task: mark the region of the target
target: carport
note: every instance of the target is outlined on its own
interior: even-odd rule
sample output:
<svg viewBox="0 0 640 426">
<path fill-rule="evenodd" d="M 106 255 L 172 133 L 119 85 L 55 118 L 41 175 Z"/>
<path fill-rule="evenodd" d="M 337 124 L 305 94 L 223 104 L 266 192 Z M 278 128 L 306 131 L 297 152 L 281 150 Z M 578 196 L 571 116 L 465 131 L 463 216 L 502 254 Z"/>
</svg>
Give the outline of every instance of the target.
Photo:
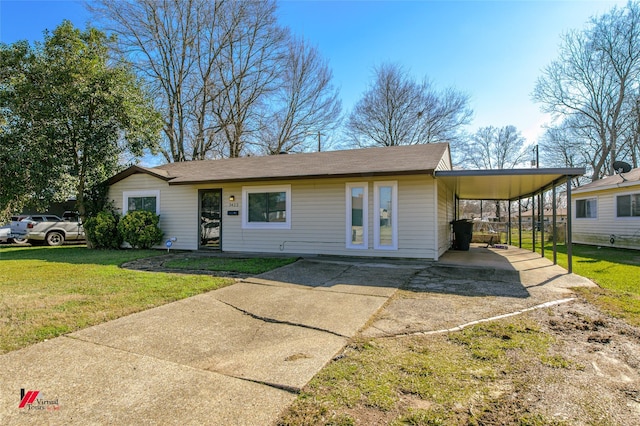
<svg viewBox="0 0 640 426">
<path fill-rule="evenodd" d="M 536 226 L 533 226 L 537 216 L 543 224 L 544 216 L 543 194 L 548 191 L 552 191 L 553 260 L 553 264 L 557 264 L 557 237 L 556 232 L 557 188 L 562 186 L 566 187 L 567 219 L 566 240 L 568 263 L 568 272 L 572 274 L 572 250 L 571 227 L 572 219 L 571 204 L 571 180 L 585 174 L 585 168 L 538 168 L 532 169 L 461 170 L 437 171 L 434 176 L 446 185 L 455 195 L 455 220 L 459 215 L 459 200 L 504 201 L 509 202 L 508 215 L 508 241 L 511 245 L 511 229 L 512 225 L 511 210 L 513 201 L 518 203 L 518 228 L 520 249 L 522 245 L 522 199 L 532 198 L 532 224 L 533 244 L 532 251 L 536 251 Z M 544 258 L 544 227 L 540 226 L 541 253 Z"/>
</svg>

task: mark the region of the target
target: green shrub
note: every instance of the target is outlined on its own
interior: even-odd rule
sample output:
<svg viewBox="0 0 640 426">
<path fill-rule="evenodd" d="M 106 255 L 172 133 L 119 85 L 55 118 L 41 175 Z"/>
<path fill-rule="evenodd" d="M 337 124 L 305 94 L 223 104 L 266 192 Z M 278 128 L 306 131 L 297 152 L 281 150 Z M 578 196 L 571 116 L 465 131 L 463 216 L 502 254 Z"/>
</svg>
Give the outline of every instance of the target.
<svg viewBox="0 0 640 426">
<path fill-rule="evenodd" d="M 163 236 L 163 232 L 158 225 L 160 217 L 154 213 L 142 210 L 138 210 L 127 213 L 118 224 L 118 230 L 124 240 L 129 243 L 132 247 L 146 249 L 151 248 L 152 246 L 160 244 Z"/>
<path fill-rule="evenodd" d="M 83 224 L 87 239 L 89 243 L 89 247 L 99 249 L 118 249 L 122 244 L 123 240 L 121 235 L 118 231 L 119 214 L 108 211 L 101 211 L 94 217 L 90 217 L 85 220 Z"/>
</svg>

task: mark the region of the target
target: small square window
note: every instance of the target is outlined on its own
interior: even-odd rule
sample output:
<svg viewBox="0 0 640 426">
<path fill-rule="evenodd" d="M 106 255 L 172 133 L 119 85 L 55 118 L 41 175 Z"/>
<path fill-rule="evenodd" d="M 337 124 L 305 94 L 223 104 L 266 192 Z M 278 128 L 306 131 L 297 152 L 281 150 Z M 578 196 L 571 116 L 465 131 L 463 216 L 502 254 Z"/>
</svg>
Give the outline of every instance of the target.
<svg viewBox="0 0 640 426">
<path fill-rule="evenodd" d="M 597 198 L 592 198 L 590 199 L 576 200 L 576 218 L 597 218 Z"/>
<path fill-rule="evenodd" d="M 290 185 L 282 186 L 246 187 L 243 188 L 243 228 L 250 229 L 290 229 L 291 223 L 291 190 Z"/>
<path fill-rule="evenodd" d="M 138 210 L 149 211 L 156 214 L 159 214 L 159 205 L 160 191 L 127 191 L 123 193 L 123 215 L 130 211 L 134 211 Z"/>
<path fill-rule="evenodd" d="M 640 194 L 631 194 L 618 196 L 616 198 L 617 217 L 640 217 Z"/>
</svg>

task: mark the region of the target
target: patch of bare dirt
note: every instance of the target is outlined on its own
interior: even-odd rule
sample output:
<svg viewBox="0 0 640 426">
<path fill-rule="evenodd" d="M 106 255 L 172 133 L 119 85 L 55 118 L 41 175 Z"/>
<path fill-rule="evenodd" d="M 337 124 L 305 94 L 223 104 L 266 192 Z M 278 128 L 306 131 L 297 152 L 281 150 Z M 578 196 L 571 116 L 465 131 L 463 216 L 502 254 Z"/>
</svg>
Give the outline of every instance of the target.
<svg viewBox="0 0 640 426">
<path fill-rule="evenodd" d="M 579 424 L 640 425 L 640 330 L 622 321 L 603 314 L 593 306 L 581 300 L 532 312 L 528 314 L 540 324 L 542 330 L 555 337 L 557 341 L 552 350 L 557 359 L 568 363 L 553 367 L 532 365 L 524 371 L 517 387 L 517 399 L 520 403 L 520 410 L 543 413 L 545 417 L 563 424 Z"/>
<path fill-rule="evenodd" d="M 480 401 L 470 407 L 459 407 L 459 412 L 448 419 L 458 418 L 453 424 L 467 424 L 473 418 L 473 424 L 488 426 L 493 425 L 526 424 L 535 425 L 608 425 L 631 426 L 640 425 L 640 330 L 622 321 L 604 314 L 585 301 L 578 299 L 573 302 L 528 312 L 526 315 L 539 324 L 540 330 L 553 337 L 557 343 L 552 344 L 548 363 L 532 362 L 530 358 L 520 360 L 518 351 L 512 352 L 513 371 L 503 372 L 488 400 Z M 385 425 L 391 423 L 409 409 L 430 410 L 433 403 L 406 394 L 391 412 L 384 412 L 364 406 L 353 407 L 342 413 L 355 420 L 356 425 Z"/>
</svg>

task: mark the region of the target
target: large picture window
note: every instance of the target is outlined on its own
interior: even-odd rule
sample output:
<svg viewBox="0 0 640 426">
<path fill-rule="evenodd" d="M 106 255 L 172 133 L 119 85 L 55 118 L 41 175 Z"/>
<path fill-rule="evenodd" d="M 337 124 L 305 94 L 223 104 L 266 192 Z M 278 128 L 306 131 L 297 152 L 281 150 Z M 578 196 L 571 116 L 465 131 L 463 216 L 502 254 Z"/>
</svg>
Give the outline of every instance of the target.
<svg viewBox="0 0 640 426">
<path fill-rule="evenodd" d="M 374 249 L 398 250 L 398 217 L 397 182 L 374 182 Z"/>
<path fill-rule="evenodd" d="M 348 183 L 346 186 L 346 247 L 353 249 L 368 249 L 368 184 L 366 183 Z"/>
<path fill-rule="evenodd" d="M 123 215 L 130 211 L 143 210 L 159 214 L 160 209 L 159 205 L 160 199 L 160 190 L 151 190 L 149 191 L 125 191 L 123 194 Z"/>
<path fill-rule="evenodd" d="M 581 218 L 597 218 L 597 199 L 595 198 L 576 200 L 576 218 L 580 219 Z"/>
<path fill-rule="evenodd" d="M 282 186 L 243 187 L 243 228 L 271 229 L 269 228 L 290 229 L 291 203 L 291 192 L 290 185 Z"/>
<path fill-rule="evenodd" d="M 621 195 L 616 197 L 617 211 L 617 217 L 640 217 L 640 194 L 630 194 L 628 195 Z"/>
</svg>

